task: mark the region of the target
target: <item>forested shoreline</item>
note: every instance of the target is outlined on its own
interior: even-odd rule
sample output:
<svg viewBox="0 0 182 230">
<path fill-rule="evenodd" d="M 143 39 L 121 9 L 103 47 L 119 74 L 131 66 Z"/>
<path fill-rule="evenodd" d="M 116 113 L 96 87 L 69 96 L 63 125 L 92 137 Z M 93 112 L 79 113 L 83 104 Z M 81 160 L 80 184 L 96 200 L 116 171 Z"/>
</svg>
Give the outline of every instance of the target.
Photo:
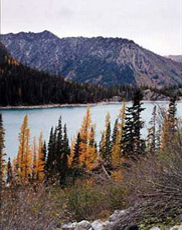
<svg viewBox="0 0 182 230">
<path fill-rule="evenodd" d="M 151 120 L 149 125 L 147 139 L 142 138 L 141 133 L 144 123 L 141 118 L 141 113 L 144 109 L 142 105 L 142 94 L 139 90 L 134 94 L 132 106 L 127 107 L 124 102 L 112 131 L 109 112 L 105 119 L 105 126 L 99 144 L 95 139 L 95 132 L 96 126 L 92 122 L 90 110 L 88 106 L 81 126 L 72 141 L 68 139 L 66 126 L 60 117 L 57 126 L 51 128 L 49 142 L 45 143 L 42 132 L 37 140 L 31 136 L 31 131 L 28 125 L 28 115 L 24 118 L 19 135 L 19 148 L 16 158 L 4 162 L 4 140 L 5 132 L 3 127 L 2 116 L 0 116 L 0 180 L 2 219 L 1 224 L 5 230 L 17 225 L 17 229 L 22 229 L 26 221 L 26 229 L 52 229 L 55 224 L 69 220 L 81 220 L 85 218 L 93 219 L 97 215 L 103 218 L 115 210 L 133 206 L 132 212 L 118 222 L 113 229 L 119 229 L 120 224 L 134 223 L 143 224 L 146 217 L 149 224 L 165 222 L 170 224 L 180 212 L 181 193 L 179 189 L 181 185 L 180 178 L 181 166 L 181 130 L 180 122 L 176 117 L 176 98 L 171 98 L 167 112 L 154 106 Z M 158 214 L 154 220 L 153 216 L 157 206 Z M 36 228 L 32 228 L 32 222 L 36 221 Z M 169 191 L 168 182 L 173 189 Z M 166 201 L 171 211 L 166 208 Z M 150 196 L 144 196 L 150 192 Z M 157 189 L 158 194 L 154 193 Z"/>
</svg>

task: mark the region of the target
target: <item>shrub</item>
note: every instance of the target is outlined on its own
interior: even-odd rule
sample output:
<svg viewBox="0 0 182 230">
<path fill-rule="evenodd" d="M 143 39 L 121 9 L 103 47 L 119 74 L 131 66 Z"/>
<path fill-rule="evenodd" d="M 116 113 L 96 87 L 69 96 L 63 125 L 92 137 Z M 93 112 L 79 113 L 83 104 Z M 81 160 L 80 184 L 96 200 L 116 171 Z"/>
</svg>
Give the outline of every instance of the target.
<svg viewBox="0 0 182 230">
<path fill-rule="evenodd" d="M 164 149 L 164 151 L 157 154 L 148 154 L 148 156 L 133 164 L 131 169 L 126 172 L 123 182 L 125 186 L 129 189 L 129 194 L 128 198 L 129 202 L 129 207 L 132 207 L 130 212 L 118 222 L 114 229 L 117 230 L 121 225 L 131 223 L 140 223 L 145 222 L 149 225 L 155 223 L 169 223 L 175 219 L 182 211 L 182 132 L 179 128 L 177 133 L 171 137 L 170 141 Z"/>
<path fill-rule="evenodd" d="M 83 181 L 79 182 L 78 182 L 72 187 L 71 187 L 67 193 L 68 204 L 67 207 L 69 211 L 69 213 L 72 213 L 74 218 L 78 221 L 82 220 L 83 219 L 87 219 L 92 220 L 100 218 L 104 218 L 114 211 L 116 209 L 122 209 L 125 207 L 126 203 L 124 199 L 124 195 L 125 193 L 120 185 L 114 184 L 111 185 L 107 184 L 99 184 L 93 183 L 89 184 Z"/>
</svg>

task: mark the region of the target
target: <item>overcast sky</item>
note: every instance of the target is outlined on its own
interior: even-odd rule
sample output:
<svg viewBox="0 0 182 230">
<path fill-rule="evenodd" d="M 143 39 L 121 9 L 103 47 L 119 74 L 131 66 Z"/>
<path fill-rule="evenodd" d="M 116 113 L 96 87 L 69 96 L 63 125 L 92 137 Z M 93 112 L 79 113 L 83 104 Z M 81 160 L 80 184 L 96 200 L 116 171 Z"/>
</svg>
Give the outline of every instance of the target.
<svg viewBox="0 0 182 230">
<path fill-rule="evenodd" d="M 89 37 L 98 36 L 127 38 L 133 40 L 140 45 L 157 53 L 162 55 L 175 54 L 182 54 L 182 5 L 181 0 L 2 0 L 2 12 L 1 19 L 2 33 L 16 32 L 25 31 L 40 32 L 44 30 L 49 30 L 60 37 L 77 36 L 84 36 Z"/>
</svg>

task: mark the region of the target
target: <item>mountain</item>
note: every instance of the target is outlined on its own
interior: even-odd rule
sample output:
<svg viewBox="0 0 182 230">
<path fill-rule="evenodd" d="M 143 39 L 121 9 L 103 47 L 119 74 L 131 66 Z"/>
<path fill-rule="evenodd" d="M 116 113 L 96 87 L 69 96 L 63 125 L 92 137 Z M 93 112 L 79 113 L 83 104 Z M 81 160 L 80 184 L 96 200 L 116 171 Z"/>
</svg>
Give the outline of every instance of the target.
<svg viewBox="0 0 182 230">
<path fill-rule="evenodd" d="M 25 66 L 20 63 L 10 55 L 5 47 L 0 43 L 0 106 L 34 105 L 57 104 L 63 104 L 92 103 L 107 100 L 119 94 L 122 99 L 131 99 L 133 93 L 133 89 L 129 86 L 124 89 L 120 88 L 115 89 L 109 89 L 102 86 L 93 86 L 86 84 L 81 84 L 73 82 L 66 81 L 63 77 L 49 74 L 45 72 L 36 70 Z"/>
<path fill-rule="evenodd" d="M 177 62 L 182 63 L 182 55 L 168 55 L 170 56 L 165 56 L 168 58 L 172 60 Z"/>
<path fill-rule="evenodd" d="M 141 47 L 130 40 L 119 38 L 110 38 L 96 37 L 90 38 L 78 37 L 60 38 L 47 31 L 39 33 L 26 33 L 22 32 L 17 34 L 12 34 L 12 33 L 1 36 L 2 43 L 5 45 L 15 59 L 32 68 L 46 71 L 52 74 L 64 76 L 67 80 L 73 80 L 79 82 L 92 83 L 90 84 L 109 86 L 121 84 L 144 85 L 161 88 L 165 85 L 173 85 L 182 84 L 182 64 L 158 55 Z"/>
</svg>

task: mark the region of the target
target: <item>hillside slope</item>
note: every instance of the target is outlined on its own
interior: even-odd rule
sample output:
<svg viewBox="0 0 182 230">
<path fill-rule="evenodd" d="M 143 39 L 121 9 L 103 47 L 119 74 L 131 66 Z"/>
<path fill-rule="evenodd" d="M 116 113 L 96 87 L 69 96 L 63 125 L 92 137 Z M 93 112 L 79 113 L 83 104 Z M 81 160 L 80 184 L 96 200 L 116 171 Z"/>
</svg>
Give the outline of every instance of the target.
<svg viewBox="0 0 182 230">
<path fill-rule="evenodd" d="M 80 84 L 73 82 L 66 81 L 63 77 L 50 75 L 50 74 L 27 67 L 16 61 L 7 51 L 4 46 L 0 42 L 0 106 L 4 106 L 33 105 L 60 104 L 75 103 L 73 104 L 82 103 L 91 103 L 109 99 L 114 96 L 115 96 L 115 92 L 109 90 L 101 86 L 92 86 L 85 84 Z M 128 91 L 130 90 L 130 95 L 132 95 L 131 91 L 129 88 Z M 122 94 L 124 98 L 125 94 Z"/>
<path fill-rule="evenodd" d="M 17 34 L 12 34 L 2 35 L 2 42 L 8 49 L 14 58 L 30 67 L 46 71 L 52 74 L 60 74 L 66 78 L 79 82 L 83 82 L 95 84 L 99 84 L 107 86 L 120 84 L 147 85 L 155 87 L 161 87 L 165 85 L 175 85 L 182 82 L 182 64 L 174 62 L 173 61 L 155 54 L 141 47 L 130 40 L 118 38 L 105 38 L 101 37 L 89 38 L 78 37 L 62 38 L 61 39 L 48 31 L 45 31 L 41 33 L 26 33 L 22 32 Z"/>
</svg>

